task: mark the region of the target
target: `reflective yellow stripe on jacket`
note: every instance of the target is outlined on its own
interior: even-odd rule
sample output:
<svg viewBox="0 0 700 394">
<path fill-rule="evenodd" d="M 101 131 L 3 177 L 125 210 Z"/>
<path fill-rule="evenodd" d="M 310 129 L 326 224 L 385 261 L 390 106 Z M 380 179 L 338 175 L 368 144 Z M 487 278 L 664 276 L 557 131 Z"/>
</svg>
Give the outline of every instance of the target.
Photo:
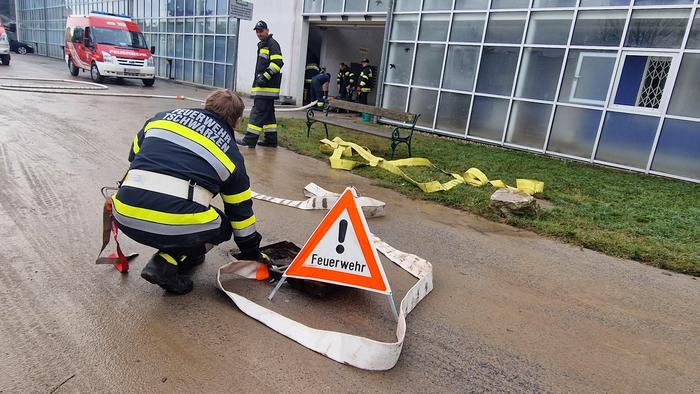
<svg viewBox="0 0 700 394">
<path fill-rule="evenodd" d="M 252 192 L 250 188 L 240 193 L 229 195 L 221 194 L 223 201 L 228 204 L 239 204 L 252 198 Z"/>
<path fill-rule="evenodd" d="M 278 93 L 280 92 L 280 88 L 276 88 L 260 87 L 254 87 L 250 90 L 253 92 L 265 92 Z"/>
<path fill-rule="evenodd" d="M 157 120 L 148 123 L 145 129 L 146 132 L 152 129 L 161 129 L 175 133 L 200 145 L 212 154 L 227 168 L 230 173 L 233 173 L 235 169 L 235 165 L 225 152 L 212 141 L 208 138 L 189 128 L 172 121 L 162 120 Z"/>
</svg>

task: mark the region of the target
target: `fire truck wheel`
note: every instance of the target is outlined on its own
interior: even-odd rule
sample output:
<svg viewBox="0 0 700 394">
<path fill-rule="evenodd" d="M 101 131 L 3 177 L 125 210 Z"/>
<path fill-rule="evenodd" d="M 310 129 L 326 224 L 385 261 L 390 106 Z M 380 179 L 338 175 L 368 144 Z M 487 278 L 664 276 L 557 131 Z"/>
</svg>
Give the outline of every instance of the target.
<svg viewBox="0 0 700 394">
<path fill-rule="evenodd" d="M 91 68 L 90 72 L 91 80 L 96 83 L 101 83 L 103 79 L 104 78 L 100 75 L 99 70 L 95 62 L 93 62 Z"/>
<path fill-rule="evenodd" d="M 142 82 L 144 86 L 149 87 L 153 86 L 155 82 L 155 78 L 151 79 L 142 79 Z"/>
<path fill-rule="evenodd" d="M 68 65 L 69 71 L 72 76 L 78 76 L 80 69 L 77 67 L 75 65 L 72 60 L 72 58 L 69 58 L 68 61 Z"/>
</svg>

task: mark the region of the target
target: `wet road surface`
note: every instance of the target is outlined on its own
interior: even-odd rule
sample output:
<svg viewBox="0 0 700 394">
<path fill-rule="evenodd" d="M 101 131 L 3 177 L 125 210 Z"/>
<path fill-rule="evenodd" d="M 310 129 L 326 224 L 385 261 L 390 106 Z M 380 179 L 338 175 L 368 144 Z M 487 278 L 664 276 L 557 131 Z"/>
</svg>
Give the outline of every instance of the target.
<svg viewBox="0 0 700 394">
<path fill-rule="evenodd" d="M 55 95 L 0 91 L 0 392 L 49 392 L 65 381 L 57 392 L 270 392 L 287 391 L 398 392 L 694 392 L 700 384 L 700 281 L 558 242 L 431 203 L 413 201 L 353 174 L 329 169 L 329 164 L 281 149 L 244 151 L 254 191 L 280 197 L 303 200 L 301 189 L 310 181 L 335 192 L 352 183 L 364 194 L 387 202 L 387 217 L 368 220 L 371 231 L 396 248 L 424 257 L 433 263 L 435 290 L 409 315 L 407 339 L 396 368 L 386 372 L 367 372 L 337 363 L 304 348 L 242 314 L 215 285 L 216 269 L 229 260 L 225 253 L 234 243 L 224 243 L 207 255 L 207 263 L 194 273 L 195 291 L 185 296 L 168 296 L 138 275 L 153 250 L 125 240 L 127 251 L 141 253 L 128 275 L 119 275 L 112 267 L 93 265 L 99 247 L 102 203 L 99 187 L 113 184 L 127 169 L 127 155 L 133 136 L 152 113 L 184 105 L 177 101 Z M 391 341 L 393 324 L 383 299 L 349 290 L 322 302 L 284 289 L 271 307 L 313 325 Z M 301 245 L 323 216 L 323 212 L 305 212 L 262 202 L 254 202 L 264 244 L 286 239 Z M 65 63 L 36 56 L 15 56 L 11 66 L 0 68 L 0 76 L 69 78 Z M 110 91 L 206 97 L 207 90 L 159 81 L 152 90 L 137 82 L 110 86 Z M 409 277 L 385 262 L 397 301 L 412 282 Z M 262 304 L 270 284 L 250 282 L 235 285 Z"/>
</svg>

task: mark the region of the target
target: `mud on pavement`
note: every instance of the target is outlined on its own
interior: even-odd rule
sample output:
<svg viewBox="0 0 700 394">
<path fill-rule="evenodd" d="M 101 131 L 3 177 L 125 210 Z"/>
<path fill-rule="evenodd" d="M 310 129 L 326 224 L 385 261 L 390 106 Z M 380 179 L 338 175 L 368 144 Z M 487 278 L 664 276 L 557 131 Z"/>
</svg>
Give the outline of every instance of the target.
<svg viewBox="0 0 700 394">
<path fill-rule="evenodd" d="M 700 385 L 700 284 L 694 279 L 573 247 L 437 205 L 410 200 L 352 174 L 329 169 L 327 163 L 283 150 L 258 149 L 244 152 L 254 191 L 280 197 L 300 200 L 302 187 L 311 181 L 337 193 L 350 183 L 364 194 L 387 202 L 387 217 L 368 219 L 371 231 L 396 248 L 428 259 L 433 264 L 435 290 L 409 315 L 407 339 L 397 366 L 388 372 L 371 373 L 336 363 L 304 348 L 242 314 L 215 285 L 216 268 L 230 260 L 227 253 L 232 243 L 223 244 L 207 255 L 207 263 L 194 273 L 195 291 L 183 297 L 169 296 L 137 275 L 153 251 L 125 239 L 125 249 L 142 254 L 126 276 L 109 267 L 93 265 L 100 239 L 102 199 L 98 188 L 115 183 L 125 172 L 132 136 L 154 112 L 179 106 L 181 102 L 63 96 L 0 91 L 0 285 L 0 392 L 49 392 L 60 385 L 57 392 L 192 392 L 271 391 L 540 392 L 694 392 Z M 273 301 L 274 308 L 315 326 L 392 340 L 392 319 L 383 298 L 350 289 L 321 302 L 286 289 Z M 324 215 L 323 211 L 306 212 L 257 201 L 254 206 L 265 244 L 286 240 L 301 245 Z M 65 65 L 58 60 L 30 56 L 17 58 L 3 73 L 31 77 L 65 77 Z M 160 81 L 153 90 L 129 83 L 109 89 L 204 97 L 208 91 Z M 397 298 L 412 284 L 411 278 L 384 263 Z M 271 286 L 249 282 L 244 290 L 261 303 Z"/>
</svg>

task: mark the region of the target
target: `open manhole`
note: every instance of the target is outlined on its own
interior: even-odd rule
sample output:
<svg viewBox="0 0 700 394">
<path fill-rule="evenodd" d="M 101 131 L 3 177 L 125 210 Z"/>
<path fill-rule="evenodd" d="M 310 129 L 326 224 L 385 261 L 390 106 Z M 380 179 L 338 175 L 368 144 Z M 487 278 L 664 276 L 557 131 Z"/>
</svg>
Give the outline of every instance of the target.
<svg viewBox="0 0 700 394">
<path fill-rule="evenodd" d="M 272 264 L 268 266 L 271 278 L 277 281 L 281 279 L 282 275 L 288 266 L 290 265 L 302 248 L 293 243 L 288 241 L 282 241 L 261 247 L 260 251 L 265 254 L 272 260 Z M 322 298 L 343 288 L 342 286 L 335 285 L 311 280 L 291 278 L 287 278 L 286 281 L 291 287 L 316 297 Z"/>
</svg>

